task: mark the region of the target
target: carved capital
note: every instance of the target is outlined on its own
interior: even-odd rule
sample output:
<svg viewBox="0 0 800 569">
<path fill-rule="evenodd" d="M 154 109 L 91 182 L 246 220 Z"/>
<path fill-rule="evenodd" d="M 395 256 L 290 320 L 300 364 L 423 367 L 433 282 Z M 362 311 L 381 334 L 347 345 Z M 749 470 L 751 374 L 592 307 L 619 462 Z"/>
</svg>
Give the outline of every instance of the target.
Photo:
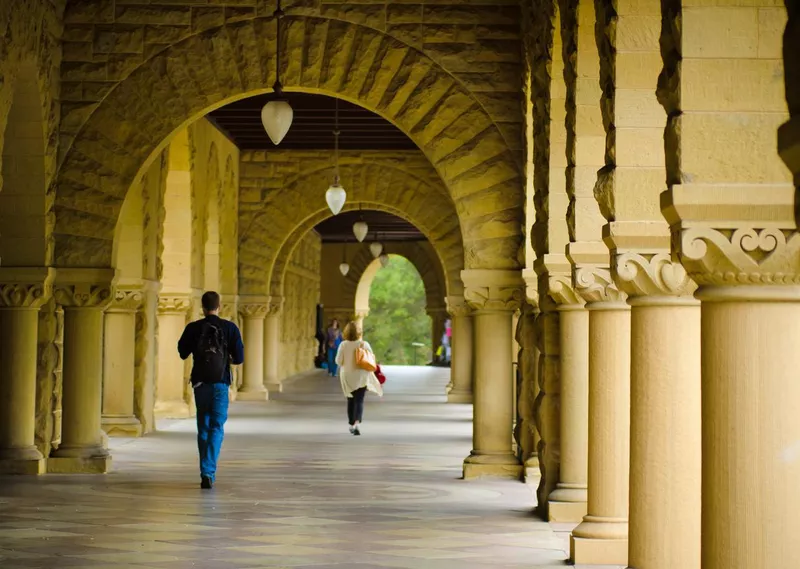
<svg viewBox="0 0 800 569">
<path fill-rule="evenodd" d="M 103 309 L 107 307 L 112 299 L 113 290 L 111 285 L 97 284 L 99 285 L 83 284 L 57 284 L 54 289 L 54 295 L 56 302 L 65 308 Z"/>
<path fill-rule="evenodd" d="M 558 306 L 580 306 L 584 305 L 584 300 L 572 284 L 572 279 L 571 275 L 559 274 L 561 275 L 548 275 L 548 294 Z"/>
<path fill-rule="evenodd" d="M 538 306 L 540 301 L 539 296 L 539 277 L 533 269 L 524 269 L 522 272 L 523 279 L 525 283 L 525 295 L 528 303 Z"/>
<path fill-rule="evenodd" d="M 472 309 L 478 311 L 516 311 L 524 300 L 524 288 L 525 284 L 519 271 L 489 270 L 466 270 L 461 273 L 465 288 L 465 299 Z"/>
<path fill-rule="evenodd" d="M 135 312 L 142 305 L 144 298 L 144 291 L 140 289 L 116 289 L 114 295 L 108 308 L 108 311 L 119 312 Z"/>
<path fill-rule="evenodd" d="M 587 303 L 610 302 L 623 302 L 627 299 L 625 293 L 619 290 L 611 275 L 610 269 L 603 267 L 588 265 L 575 267 L 575 287 L 577 291 Z"/>
<path fill-rule="evenodd" d="M 458 296 L 450 296 L 446 298 L 448 314 L 453 317 L 461 317 L 470 316 L 471 310 L 464 297 Z"/>
<path fill-rule="evenodd" d="M 269 298 L 267 312 L 269 314 L 277 314 L 281 312 L 283 308 L 284 304 L 284 298 L 282 297 L 273 296 Z"/>
<path fill-rule="evenodd" d="M 662 195 L 662 209 L 671 226 L 673 247 L 691 279 L 701 285 L 728 286 L 755 285 L 800 285 L 800 238 L 794 218 L 794 187 L 778 185 L 736 186 L 694 186 L 676 186 Z"/>
<path fill-rule="evenodd" d="M 0 308 L 12 308 L 39 309 L 47 302 L 52 294 L 52 286 L 54 273 L 51 269 L 43 268 L 5 268 L 0 270 L 0 293 Z"/>
<path fill-rule="evenodd" d="M 245 304 L 240 304 L 238 308 L 239 312 L 244 318 L 263 319 L 267 315 L 269 307 L 267 303 L 247 303 Z"/>
<path fill-rule="evenodd" d="M 630 297 L 647 296 L 687 296 L 692 294 L 697 287 L 696 283 L 689 277 L 685 269 L 681 264 L 673 262 L 669 253 L 665 252 L 655 253 L 644 253 L 628 252 L 614 255 L 614 272 L 618 286 Z"/>
<path fill-rule="evenodd" d="M 192 300 L 189 294 L 160 294 L 158 300 L 158 313 L 185 313 L 190 311 L 192 304 Z"/>
</svg>

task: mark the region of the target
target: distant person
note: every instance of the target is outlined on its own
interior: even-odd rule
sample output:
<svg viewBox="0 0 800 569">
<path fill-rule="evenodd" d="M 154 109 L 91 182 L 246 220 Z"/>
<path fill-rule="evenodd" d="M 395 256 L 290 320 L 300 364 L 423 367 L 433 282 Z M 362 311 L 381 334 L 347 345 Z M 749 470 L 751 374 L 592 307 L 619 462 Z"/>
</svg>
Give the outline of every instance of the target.
<svg viewBox="0 0 800 569">
<path fill-rule="evenodd" d="M 349 322 L 344 329 L 344 339 L 339 346 L 335 361 L 340 367 L 340 380 L 343 391 L 347 399 L 347 405 L 348 419 L 351 433 L 357 436 L 361 434 L 360 427 L 363 420 L 364 400 L 367 391 L 383 396 L 383 389 L 374 372 L 358 366 L 356 359 L 356 353 L 359 348 L 363 348 L 374 357 L 372 349 L 368 342 L 363 340 L 361 327 L 354 322 Z"/>
<path fill-rule="evenodd" d="M 244 348 L 239 328 L 233 322 L 219 318 L 220 298 L 218 293 L 211 291 L 204 293 L 201 300 L 204 318 L 187 325 L 178 343 L 178 351 L 183 360 L 193 355 L 193 365 L 190 379 L 194 392 L 197 412 L 198 446 L 202 489 L 211 489 L 214 485 L 218 458 L 224 438 L 224 425 L 227 419 L 231 378 L 231 364 L 236 365 L 242 364 L 244 359 Z"/>
<path fill-rule="evenodd" d="M 342 336 L 338 319 L 333 319 L 327 331 L 326 337 L 327 345 L 327 354 L 328 372 L 330 376 L 337 376 L 336 354 L 339 346 L 342 340 Z"/>
</svg>

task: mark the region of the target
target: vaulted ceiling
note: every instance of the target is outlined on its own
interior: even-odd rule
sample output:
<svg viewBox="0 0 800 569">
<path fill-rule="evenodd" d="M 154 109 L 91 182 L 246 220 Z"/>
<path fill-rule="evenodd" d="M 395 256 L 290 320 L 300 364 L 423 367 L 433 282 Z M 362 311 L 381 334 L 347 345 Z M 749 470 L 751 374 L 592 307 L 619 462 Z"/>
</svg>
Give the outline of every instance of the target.
<svg viewBox="0 0 800 569">
<path fill-rule="evenodd" d="M 285 92 L 284 97 L 292 106 L 294 113 L 293 125 L 279 147 L 274 146 L 263 128 L 260 116 L 262 107 L 276 95 L 272 94 L 259 95 L 231 103 L 210 113 L 207 117 L 242 150 L 256 150 L 276 148 L 287 149 L 321 150 L 334 148 L 334 136 L 336 99 L 328 96 L 294 92 Z M 416 149 L 415 144 L 399 129 L 381 117 L 361 107 L 339 99 L 339 114 L 340 148 L 344 150 L 403 150 Z"/>
</svg>

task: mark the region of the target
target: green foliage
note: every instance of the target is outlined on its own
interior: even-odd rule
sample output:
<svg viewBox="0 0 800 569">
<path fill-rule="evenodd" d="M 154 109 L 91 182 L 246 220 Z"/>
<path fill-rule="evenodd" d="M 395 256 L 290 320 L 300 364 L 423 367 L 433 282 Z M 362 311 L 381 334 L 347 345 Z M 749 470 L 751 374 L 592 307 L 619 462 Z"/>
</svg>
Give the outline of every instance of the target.
<svg viewBox="0 0 800 569">
<path fill-rule="evenodd" d="M 391 255 L 389 265 L 378 271 L 371 285 L 369 302 L 370 310 L 369 315 L 364 321 L 364 337 L 372 346 L 379 363 L 387 365 L 412 365 L 414 361 L 414 351 L 417 350 L 417 363 L 421 365 L 428 363 L 431 358 L 431 319 L 426 313 L 426 300 L 424 286 L 421 278 L 413 264 L 402 256 Z M 415 347 L 411 345 L 415 343 L 423 343 L 425 347 Z"/>
</svg>

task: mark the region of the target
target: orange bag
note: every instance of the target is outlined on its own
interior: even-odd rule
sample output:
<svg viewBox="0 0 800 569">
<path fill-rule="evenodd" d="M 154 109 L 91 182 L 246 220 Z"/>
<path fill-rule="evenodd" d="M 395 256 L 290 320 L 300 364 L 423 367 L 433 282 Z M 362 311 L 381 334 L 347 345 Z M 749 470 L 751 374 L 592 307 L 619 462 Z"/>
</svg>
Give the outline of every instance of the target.
<svg viewBox="0 0 800 569">
<path fill-rule="evenodd" d="M 357 367 L 364 370 L 372 372 L 376 371 L 377 365 L 375 357 L 373 353 L 366 349 L 366 348 L 362 342 L 355 350 L 355 362 Z"/>
</svg>

